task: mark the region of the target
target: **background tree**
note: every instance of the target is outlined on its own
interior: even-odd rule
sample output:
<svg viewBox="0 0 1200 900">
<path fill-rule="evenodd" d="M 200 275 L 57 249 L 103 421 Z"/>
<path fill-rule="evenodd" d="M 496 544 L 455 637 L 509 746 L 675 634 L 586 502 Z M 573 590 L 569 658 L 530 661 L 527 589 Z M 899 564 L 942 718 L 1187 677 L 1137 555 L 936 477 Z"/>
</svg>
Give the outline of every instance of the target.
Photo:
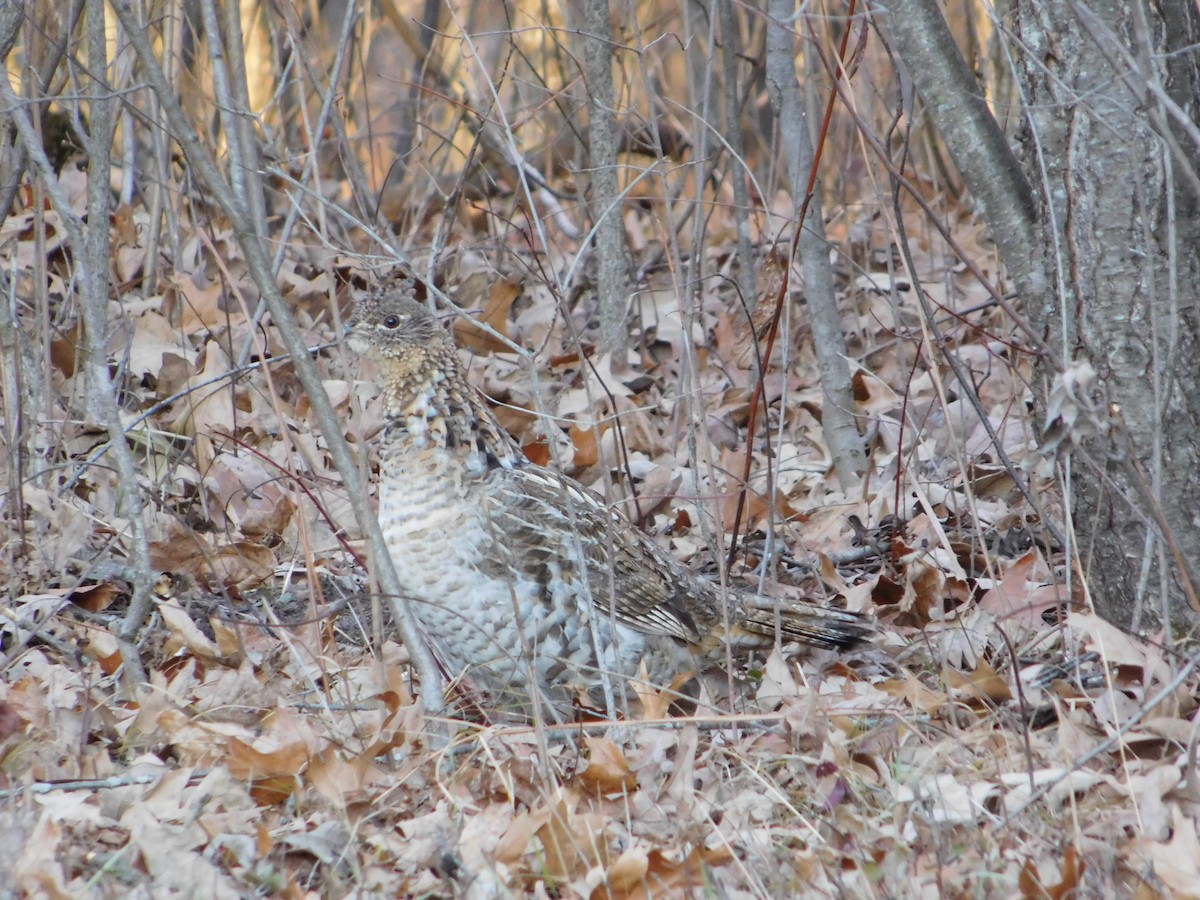
<svg viewBox="0 0 1200 900">
<path fill-rule="evenodd" d="M 1196 7 L 1192 3 L 1015 2 L 996 23 L 996 39 L 1016 88 L 1015 108 L 998 110 L 1019 139 L 1020 160 L 1011 152 L 976 80 L 958 50 L 936 2 L 908 0 L 894 4 L 876 20 L 905 65 L 996 238 L 1034 338 L 1046 341 L 1041 356 L 1042 412 L 1051 450 L 1057 448 L 1071 543 L 1082 564 L 1079 572 L 1103 614 L 1132 626 L 1171 622 L 1197 608 L 1195 560 L 1200 559 L 1200 441 L 1200 370 L 1194 365 L 1200 342 L 1200 132 L 1197 123 L 1200 74 Z"/>
</svg>

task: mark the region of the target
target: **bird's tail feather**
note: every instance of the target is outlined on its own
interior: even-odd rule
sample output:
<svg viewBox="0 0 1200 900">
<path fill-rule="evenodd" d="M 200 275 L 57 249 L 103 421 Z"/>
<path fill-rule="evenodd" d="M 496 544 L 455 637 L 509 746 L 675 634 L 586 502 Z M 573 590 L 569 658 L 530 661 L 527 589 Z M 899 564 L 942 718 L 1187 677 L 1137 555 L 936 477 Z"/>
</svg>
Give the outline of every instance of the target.
<svg viewBox="0 0 1200 900">
<path fill-rule="evenodd" d="M 851 648 L 864 642 L 876 631 L 874 620 L 860 613 L 765 597 L 747 597 L 743 618 L 737 623 L 742 631 L 761 642 L 765 639 L 774 641 L 777 627 L 782 642 L 794 641 L 822 648 L 838 650 Z"/>
</svg>

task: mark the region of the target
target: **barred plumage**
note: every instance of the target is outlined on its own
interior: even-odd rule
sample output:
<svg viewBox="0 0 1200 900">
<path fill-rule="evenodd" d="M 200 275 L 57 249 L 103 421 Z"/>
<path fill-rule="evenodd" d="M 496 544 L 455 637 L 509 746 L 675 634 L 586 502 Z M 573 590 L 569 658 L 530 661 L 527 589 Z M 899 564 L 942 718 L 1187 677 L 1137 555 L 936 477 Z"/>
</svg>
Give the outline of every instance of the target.
<svg viewBox="0 0 1200 900">
<path fill-rule="evenodd" d="M 643 662 L 652 683 L 663 686 L 724 660 L 727 642 L 735 652 L 773 645 L 777 619 L 782 638 L 828 648 L 852 646 L 873 631 L 870 620 L 851 612 L 727 591 L 692 573 L 590 491 L 568 477 L 530 462 L 465 378 L 452 337 L 414 297 L 414 282 L 403 278 L 385 285 L 360 303 L 348 327 L 349 345 L 379 364 L 386 406 L 380 445 L 379 519 L 401 582 L 438 657 L 451 675 L 464 675 L 506 709 L 528 709 L 535 696 L 554 717 L 566 717 L 579 690 L 598 703 L 602 668 L 616 684 L 636 676 Z"/>
</svg>

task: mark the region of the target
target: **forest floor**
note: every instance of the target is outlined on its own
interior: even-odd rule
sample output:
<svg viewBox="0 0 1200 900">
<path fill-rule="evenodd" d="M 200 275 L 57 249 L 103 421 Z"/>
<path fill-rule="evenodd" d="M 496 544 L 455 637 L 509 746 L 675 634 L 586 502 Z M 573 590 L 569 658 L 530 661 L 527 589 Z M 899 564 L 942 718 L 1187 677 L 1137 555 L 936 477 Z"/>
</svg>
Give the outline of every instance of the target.
<svg viewBox="0 0 1200 900">
<path fill-rule="evenodd" d="M 827 219 L 871 471 L 851 492 L 837 488 L 819 422 L 823 403 L 802 289 L 795 289 L 762 385 L 769 404 L 749 440 L 746 427 L 760 350 L 728 277 L 710 277 L 692 295 L 688 317 L 669 266 L 647 263 L 632 313 L 628 367 L 596 353 L 589 292 L 566 303 L 540 279 L 513 210 L 494 218 L 463 216 L 469 227 L 437 264 L 441 286 L 527 353 L 460 324 L 473 378 L 535 460 L 562 468 L 607 496 L 641 498 L 629 511 L 677 557 L 712 574 L 734 520 L 744 453 L 752 452 L 748 540 L 730 578 L 749 584 L 768 549 L 772 589 L 805 593 L 877 617 L 880 634 L 866 648 L 754 659 L 691 717 L 670 717 L 652 694 L 621 722 L 542 727 L 491 721 L 460 692 L 433 718 L 416 701 L 404 648 L 367 598 L 367 582 L 350 508 L 304 395 L 287 363 L 241 366 L 283 353 L 273 325 L 255 320 L 256 295 L 232 235 L 209 222 L 185 221 L 164 253 L 161 291 L 112 300 L 109 354 L 148 512 L 153 568 L 161 575 L 140 645 L 150 683 L 133 696 L 123 691 L 115 633 L 129 603 L 130 524 L 116 516 L 121 485 L 93 414 L 79 363 L 77 313 L 54 213 L 30 209 L 4 223 L 2 259 L 15 272 L 22 343 L 41 377 L 20 445 L 0 457 L 6 551 L 0 556 L 0 889 L 35 896 L 1200 896 L 1199 796 L 1195 779 L 1197 673 L 1159 642 L 1131 638 L 1089 612 L 1085 576 L 1046 535 L 1063 525 L 1054 459 L 1040 451 L 1029 404 L 1032 361 L 990 298 L 938 248 L 914 216 L 908 241 L 937 316 L 921 314 L 891 238 L 872 209 L 832 209 Z M 372 468 L 373 436 L 381 424 L 377 386 L 335 339 L 367 265 L 298 239 L 278 275 L 348 433 Z M 145 269 L 146 210 L 122 206 L 112 222 L 113 277 L 119 285 Z M 977 410 L 957 392 L 933 334 L 975 379 L 989 422 L 1015 465 L 1006 471 Z M 734 274 L 733 226 L 718 215 L 709 223 L 706 268 Z M 663 259 L 648 206 L 626 217 L 637 259 Z M 981 227 L 965 212 L 954 220 L 959 243 L 984 263 L 992 256 Z M 778 261 L 763 252 L 762 282 L 778 279 Z M 508 231 L 485 235 L 481 221 L 508 220 Z M 77 170 L 62 177 L 82 204 Z"/>
</svg>

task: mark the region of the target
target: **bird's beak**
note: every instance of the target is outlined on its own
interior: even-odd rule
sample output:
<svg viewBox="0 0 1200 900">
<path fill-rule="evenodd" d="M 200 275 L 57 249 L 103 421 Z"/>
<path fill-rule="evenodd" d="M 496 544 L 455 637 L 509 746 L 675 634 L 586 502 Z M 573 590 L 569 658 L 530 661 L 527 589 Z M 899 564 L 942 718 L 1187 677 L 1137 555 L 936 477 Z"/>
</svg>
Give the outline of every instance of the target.
<svg viewBox="0 0 1200 900">
<path fill-rule="evenodd" d="M 367 337 L 362 328 L 347 321 L 343 328 L 343 343 L 353 352 L 360 355 L 366 353 L 368 348 L 368 344 Z"/>
</svg>

